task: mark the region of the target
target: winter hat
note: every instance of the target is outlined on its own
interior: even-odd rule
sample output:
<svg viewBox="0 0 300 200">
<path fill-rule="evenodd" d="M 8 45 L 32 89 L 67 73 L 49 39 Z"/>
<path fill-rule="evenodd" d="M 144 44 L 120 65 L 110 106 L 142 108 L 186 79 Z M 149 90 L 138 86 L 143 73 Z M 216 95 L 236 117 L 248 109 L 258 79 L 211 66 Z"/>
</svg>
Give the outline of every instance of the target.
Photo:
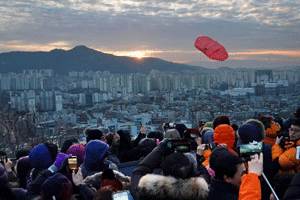
<svg viewBox="0 0 300 200">
<path fill-rule="evenodd" d="M 169 155 L 163 160 L 161 164 L 161 168 L 163 172 L 164 175 L 168 176 L 172 176 L 176 178 L 182 178 L 182 179 L 191 177 L 193 174 L 193 165 L 190 161 L 184 154 L 180 153 L 173 153 Z"/>
<path fill-rule="evenodd" d="M 228 149 L 231 150 L 231 149 L 234 145 L 235 141 L 235 134 L 233 129 L 230 125 L 226 124 L 220 124 L 222 125 L 218 125 L 215 130 L 213 136 L 214 142 L 218 144 L 219 145 L 223 143 L 225 143 L 226 144 Z"/>
<path fill-rule="evenodd" d="M 213 135 L 214 135 L 214 131 L 212 130 L 207 130 L 203 133 L 202 138 L 202 143 L 205 144 L 209 144 L 214 142 Z"/>
<path fill-rule="evenodd" d="M 86 146 L 86 152 L 84 160 L 84 165 L 89 169 L 93 171 L 97 171 L 99 163 L 101 163 L 103 159 L 109 148 L 109 146 L 105 143 L 103 141 L 97 140 L 91 140 Z"/>
<path fill-rule="evenodd" d="M 226 124 L 230 125 L 230 121 L 228 116 L 222 115 L 217 117 L 216 117 L 213 122 L 212 127 L 214 130 L 218 125 L 222 124 Z"/>
<path fill-rule="evenodd" d="M 83 163 L 85 154 L 86 153 L 85 146 L 82 144 L 73 144 L 73 145 L 69 147 L 66 153 L 67 154 L 71 154 L 73 156 L 77 156 L 77 161 L 79 167 L 82 163 Z"/>
<path fill-rule="evenodd" d="M 0 165 L 0 186 L 5 186 L 9 183 L 8 176 L 8 175 L 5 168 L 2 164 L 1 162 Z"/>
<path fill-rule="evenodd" d="M 159 139 L 159 141 L 162 141 L 164 137 L 163 133 L 160 131 L 152 131 L 147 134 L 147 138 L 150 138 Z"/>
<path fill-rule="evenodd" d="M 214 124 L 212 122 L 209 122 L 205 123 L 204 127 L 207 127 L 212 128 L 212 124 Z"/>
<path fill-rule="evenodd" d="M 180 138 L 180 134 L 178 130 L 176 129 L 168 129 L 165 133 L 164 139 L 165 138 L 175 138 L 173 139 L 177 138 Z"/>
<path fill-rule="evenodd" d="M 52 199 L 53 196 L 55 196 L 57 200 L 71 199 L 69 198 L 71 198 L 73 194 L 73 190 L 71 181 L 65 176 L 59 173 L 57 173 L 52 176 L 48 177 L 42 186 L 42 190 L 43 198 L 47 200 L 50 199 L 48 200 Z"/>
<path fill-rule="evenodd" d="M 224 151 L 230 152 L 229 151 L 226 147 L 219 146 L 215 148 L 210 155 L 209 160 L 210 168 L 213 169 L 215 168 L 216 161 L 220 154 Z"/>
<path fill-rule="evenodd" d="M 240 126 L 238 132 L 240 139 L 243 144 L 247 144 L 254 141 L 260 142 L 262 140 L 266 137 L 266 133 L 264 127 L 264 125 L 258 120 L 252 119 L 247 121 L 242 125 Z"/>
<path fill-rule="evenodd" d="M 62 144 L 61 151 L 62 153 L 66 153 L 69 147 L 73 145 L 74 144 L 78 143 L 78 140 L 75 138 L 71 139 L 69 139 L 63 142 L 65 143 Z"/>
<path fill-rule="evenodd" d="M 237 155 L 229 151 L 222 151 L 216 158 L 215 160 L 211 160 L 210 158 L 210 166 L 212 170 L 214 170 L 216 175 L 219 174 L 223 174 L 229 175 L 231 172 L 233 167 L 241 163 L 245 163 L 245 159 L 237 156 Z"/>
<path fill-rule="evenodd" d="M 33 167 L 34 168 L 37 170 L 42 170 L 47 168 L 51 166 L 54 162 L 56 158 L 57 154 L 57 146 L 56 148 L 52 145 L 44 143 L 43 143 L 36 146 L 30 151 L 29 156 L 29 161 Z"/>
<path fill-rule="evenodd" d="M 32 169 L 32 166 L 30 162 L 29 161 L 29 156 L 25 156 L 27 157 L 23 157 L 18 160 L 16 164 L 16 168 L 17 176 L 20 178 L 25 178 L 30 170 Z"/>
</svg>

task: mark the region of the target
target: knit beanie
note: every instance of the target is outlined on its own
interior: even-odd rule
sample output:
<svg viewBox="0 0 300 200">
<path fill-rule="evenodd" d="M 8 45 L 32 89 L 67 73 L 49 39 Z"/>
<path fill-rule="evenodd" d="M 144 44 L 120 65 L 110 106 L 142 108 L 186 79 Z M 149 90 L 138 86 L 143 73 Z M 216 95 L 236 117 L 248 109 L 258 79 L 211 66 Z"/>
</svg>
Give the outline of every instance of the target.
<svg viewBox="0 0 300 200">
<path fill-rule="evenodd" d="M 85 146 L 82 144 L 72 144 L 74 145 L 70 146 L 66 153 L 67 154 L 71 154 L 73 156 L 77 156 L 77 161 L 79 167 L 82 163 L 83 163 L 85 154 L 86 152 Z"/>
<path fill-rule="evenodd" d="M 217 117 L 216 117 L 213 122 L 212 127 L 214 130 L 218 125 L 222 124 L 226 124 L 230 125 L 230 121 L 228 116 L 222 115 Z"/>
<path fill-rule="evenodd" d="M 212 130 L 207 130 L 203 133 L 202 138 L 202 143 L 205 144 L 209 144 L 214 142 L 213 135 L 214 135 L 214 131 Z"/>
<path fill-rule="evenodd" d="M 32 169 L 32 166 L 30 162 L 29 161 L 29 156 L 25 156 L 27 157 L 23 157 L 18 160 L 16 164 L 16 168 L 17 176 L 20 178 L 25 178 L 30 170 Z"/>
<path fill-rule="evenodd" d="M 212 122 L 209 122 L 205 123 L 204 127 L 208 127 L 212 128 Z"/>
<path fill-rule="evenodd" d="M 91 140 L 86 146 L 86 152 L 84 160 L 84 164 L 88 169 L 93 171 L 97 171 L 99 162 L 100 163 L 103 162 L 103 159 L 105 155 L 109 148 L 109 146 L 105 143 L 103 141 L 97 140 Z"/>
<path fill-rule="evenodd" d="M 57 148 L 55 154 L 55 149 L 49 148 L 51 149 L 47 148 L 50 146 L 43 143 L 36 146 L 30 151 L 29 156 L 29 162 L 31 163 L 32 167 L 38 170 L 41 170 L 46 169 L 51 166 L 54 162 L 57 155 Z"/>
<path fill-rule="evenodd" d="M 226 144 L 228 149 L 231 150 L 231 149 L 234 145 L 235 141 L 235 134 L 233 129 L 230 125 L 226 124 L 220 124 L 222 125 L 218 125 L 215 130 L 213 136 L 214 142 L 218 144 L 219 145 L 223 143 L 225 143 Z"/>
<path fill-rule="evenodd" d="M 8 175 L 5 168 L 2 164 L 1 162 L 0 164 L 0 186 L 5 186 L 7 185 L 9 181 L 8 179 Z"/>
<path fill-rule="evenodd" d="M 178 130 L 176 129 L 168 129 L 165 133 L 164 139 L 165 138 L 172 138 L 177 139 L 175 138 L 180 138 L 180 134 Z"/>
<path fill-rule="evenodd" d="M 247 144 L 251 142 L 255 141 L 259 142 L 266 137 L 266 133 L 264 127 L 264 125 L 260 121 L 252 119 L 247 121 L 242 125 L 239 127 L 238 134 L 243 144 Z"/>
<path fill-rule="evenodd" d="M 172 176 L 176 178 L 181 178 L 183 179 L 191 177 L 193 174 L 193 165 L 190 161 L 188 157 L 181 153 L 173 153 L 169 155 L 162 161 L 161 166 L 161 168 L 163 172 L 164 175 L 168 176 Z"/>
<path fill-rule="evenodd" d="M 225 147 L 219 146 L 215 148 L 210 155 L 209 160 L 209 164 L 211 165 L 209 165 L 211 169 L 215 169 L 216 165 L 215 166 L 216 162 L 216 161 L 219 156 L 223 151 L 228 151 L 226 152 L 230 151 Z"/>
<path fill-rule="evenodd" d="M 55 196 L 57 200 L 62 200 L 69 199 L 71 198 L 73 194 L 73 190 L 71 181 L 65 176 L 59 173 L 57 173 L 52 176 L 48 177 L 42 186 L 42 191 L 43 199 L 48 200 L 52 199 L 53 196 Z"/>
</svg>

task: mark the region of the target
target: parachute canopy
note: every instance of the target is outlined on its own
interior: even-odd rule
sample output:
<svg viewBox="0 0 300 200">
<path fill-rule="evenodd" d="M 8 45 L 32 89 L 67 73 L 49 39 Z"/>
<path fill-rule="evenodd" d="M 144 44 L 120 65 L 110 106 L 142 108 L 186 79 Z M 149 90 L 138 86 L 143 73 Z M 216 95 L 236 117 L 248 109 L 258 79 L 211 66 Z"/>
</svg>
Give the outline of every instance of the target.
<svg viewBox="0 0 300 200">
<path fill-rule="evenodd" d="M 225 60 L 228 58 L 228 54 L 225 48 L 219 43 L 211 38 L 210 37 L 201 35 L 195 41 L 195 47 L 199 50 L 203 52 L 206 56 L 214 60 L 224 61 Z"/>
</svg>

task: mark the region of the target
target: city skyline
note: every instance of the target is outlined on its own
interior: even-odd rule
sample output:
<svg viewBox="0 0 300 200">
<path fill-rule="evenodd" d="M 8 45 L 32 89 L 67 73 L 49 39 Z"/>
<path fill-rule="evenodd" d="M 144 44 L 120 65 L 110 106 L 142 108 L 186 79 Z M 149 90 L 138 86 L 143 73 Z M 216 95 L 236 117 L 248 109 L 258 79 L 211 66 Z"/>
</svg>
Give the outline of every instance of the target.
<svg viewBox="0 0 300 200">
<path fill-rule="evenodd" d="M 264 61 L 286 65 L 300 65 L 300 36 L 299 32 L 300 18 L 300 3 L 296 1 L 253 1 L 249 2 L 240 0 L 236 1 L 188 1 L 176 0 L 154 1 L 137 0 L 119 1 L 95 1 L 91 0 L 65 1 L 55 0 L 51 1 L 23 0 L 18 0 L 11 2 L 1 2 L 0 39 L 0 53 L 14 51 L 49 51 L 56 48 L 68 50 L 77 45 L 84 45 L 99 51 L 110 54 L 136 57 L 141 58 L 147 56 L 158 58 L 169 61 L 183 63 L 200 63 L 211 62 L 208 58 L 194 47 L 194 42 L 199 35 L 206 35 L 216 40 L 226 48 L 229 54 L 228 60 L 221 62 L 213 62 L 214 66 L 219 67 L 223 65 L 230 66 L 232 61 Z"/>
</svg>

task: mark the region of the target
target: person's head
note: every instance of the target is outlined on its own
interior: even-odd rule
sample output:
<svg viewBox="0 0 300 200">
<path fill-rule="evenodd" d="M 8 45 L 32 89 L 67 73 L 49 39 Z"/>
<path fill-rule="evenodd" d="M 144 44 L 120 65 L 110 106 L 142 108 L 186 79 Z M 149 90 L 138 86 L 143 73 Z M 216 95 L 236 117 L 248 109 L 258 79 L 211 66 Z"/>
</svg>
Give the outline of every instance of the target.
<svg viewBox="0 0 300 200">
<path fill-rule="evenodd" d="M 214 142 L 218 144 L 219 145 L 226 144 L 227 148 L 231 149 L 233 146 L 235 142 L 235 134 L 233 129 L 230 125 L 226 124 L 219 124 L 215 129 L 213 136 Z"/>
<path fill-rule="evenodd" d="M 180 134 L 178 130 L 176 129 L 168 129 L 165 133 L 165 134 L 164 138 L 168 138 L 179 139 L 180 138 Z"/>
<path fill-rule="evenodd" d="M 72 184 L 70 180 L 65 176 L 59 173 L 57 173 L 52 176 L 48 177 L 45 181 L 42 186 L 42 195 L 44 200 L 49 200 L 54 199 L 51 197 L 55 196 L 55 199 L 60 200 L 68 200 L 72 198 L 73 192 Z"/>
<path fill-rule="evenodd" d="M 296 119 L 292 122 L 290 129 L 289 127 L 289 136 L 291 141 L 295 141 L 300 139 L 300 118 L 298 118 Z"/>
<path fill-rule="evenodd" d="M 215 171 L 215 177 L 216 179 L 233 185 L 237 188 L 239 188 L 241 184 L 241 181 L 242 177 L 246 171 L 246 169 L 244 165 L 245 160 L 244 159 L 239 157 L 235 154 L 229 151 L 224 149 L 224 147 L 218 147 L 212 151 L 210 158 L 210 165 L 211 169 Z"/>
<path fill-rule="evenodd" d="M 76 156 L 77 158 L 77 163 L 79 167 L 83 162 L 86 150 L 85 149 L 85 145 L 81 144 L 73 144 L 73 145 L 69 147 L 66 153 L 69 154 L 73 155 L 71 156 Z"/>
<path fill-rule="evenodd" d="M 30 151 L 29 156 L 29 162 L 31 163 L 32 167 L 36 169 L 37 170 L 42 170 L 46 169 L 51 166 L 54 162 L 58 153 L 58 149 L 56 145 L 51 143 L 43 143 L 36 146 Z"/>
<path fill-rule="evenodd" d="M 189 158 L 182 153 L 173 153 L 169 155 L 162 161 L 161 166 L 163 174 L 163 175 L 168 176 L 172 176 L 176 178 L 181 178 L 183 179 L 191 177 L 193 174 L 194 169 L 193 168 L 193 164 L 189 159 Z"/>
<path fill-rule="evenodd" d="M 108 145 L 111 146 L 112 144 L 115 145 L 120 145 L 120 137 L 118 133 L 110 132 L 106 134 L 105 137 Z"/>
<path fill-rule="evenodd" d="M 228 116 L 222 115 L 220 116 L 218 116 L 213 120 L 212 127 L 214 130 L 218 125 L 222 124 L 226 124 L 230 125 L 230 120 Z"/>
<path fill-rule="evenodd" d="M 20 187 L 25 189 L 27 185 L 27 181 L 26 180 L 29 176 L 28 174 L 32 167 L 31 163 L 29 161 L 29 156 L 25 156 L 27 157 L 21 157 L 21 158 L 17 160 L 15 167 L 15 171 L 17 174 L 18 179 L 19 177 L 19 185 Z"/>
<path fill-rule="evenodd" d="M 164 138 L 164 136 L 162 132 L 160 131 L 152 131 L 147 134 L 147 138 L 150 138 L 159 139 L 159 141 L 162 141 Z"/>
<path fill-rule="evenodd" d="M 200 134 L 202 137 L 202 144 L 206 144 L 213 143 L 214 141 L 213 137 L 214 133 L 214 129 L 208 127 L 204 127 L 200 133 Z"/>
<path fill-rule="evenodd" d="M 117 190 L 111 186 L 105 186 L 107 187 L 103 187 L 98 190 L 93 199 L 96 200 L 113 200 L 112 196 L 113 194 L 114 193 L 119 191 Z"/>
<path fill-rule="evenodd" d="M 28 156 L 30 152 L 30 150 L 19 150 L 18 152 L 17 150 L 16 156 L 16 160 L 17 160 L 22 157 Z"/>
<path fill-rule="evenodd" d="M 101 140 L 105 142 L 105 138 L 102 131 L 98 129 L 94 129 L 90 127 L 89 127 L 85 129 L 84 132 L 87 137 L 86 138 L 86 143 L 87 143 L 91 140 Z"/>
<path fill-rule="evenodd" d="M 107 152 L 109 148 L 108 144 L 105 143 L 99 140 L 91 140 L 86 146 L 85 150 L 86 150 L 84 161 L 84 163 L 83 163 L 86 168 L 92 171 L 100 171 L 104 170 L 105 167 L 104 160 L 107 154 Z"/>
<path fill-rule="evenodd" d="M 243 124 L 239 127 L 238 134 L 240 138 L 242 144 L 247 144 L 254 141 L 259 142 L 264 139 L 266 138 L 266 133 L 265 128 L 262 122 L 258 120 L 253 119 L 249 119 L 251 120 L 248 120 Z"/>
<path fill-rule="evenodd" d="M 62 143 L 61 151 L 62 153 L 66 153 L 69 147 L 74 144 L 79 143 L 77 139 L 76 138 L 72 138 L 72 139 L 65 140 L 63 144 Z"/>
</svg>

